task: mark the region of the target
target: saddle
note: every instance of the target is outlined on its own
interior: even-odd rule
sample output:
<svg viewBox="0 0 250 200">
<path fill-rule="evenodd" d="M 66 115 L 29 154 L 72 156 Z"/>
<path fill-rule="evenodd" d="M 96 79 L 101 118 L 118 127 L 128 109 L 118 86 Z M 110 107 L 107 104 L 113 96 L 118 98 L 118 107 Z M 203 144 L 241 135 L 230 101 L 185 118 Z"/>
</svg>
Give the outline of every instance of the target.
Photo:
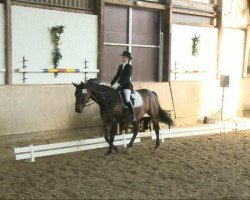
<svg viewBox="0 0 250 200">
<path fill-rule="evenodd" d="M 131 92 L 130 99 L 133 106 L 133 108 L 138 108 L 143 106 L 143 100 L 139 92 L 133 90 L 133 92 Z M 120 94 L 121 101 L 124 107 L 127 108 L 125 101 L 126 103 L 126 101 L 124 96 L 123 96 L 121 91 L 119 91 L 119 96 Z"/>
</svg>

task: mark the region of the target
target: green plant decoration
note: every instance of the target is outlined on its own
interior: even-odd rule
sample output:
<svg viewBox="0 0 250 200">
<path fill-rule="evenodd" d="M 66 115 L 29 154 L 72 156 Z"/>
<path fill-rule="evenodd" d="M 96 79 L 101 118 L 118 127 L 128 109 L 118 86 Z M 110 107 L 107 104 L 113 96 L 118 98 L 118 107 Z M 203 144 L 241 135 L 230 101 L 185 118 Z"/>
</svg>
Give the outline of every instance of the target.
<svg viewBox="0 0 250 200">
<path fill-rule="evenodd" d="M 200 37 L 200 36 L 193 35 L 195 36 L 192 38 L 192 55 L 194 56 L 198 56 L 199 52 Z"/>
<path fill-rule="evenodd" d="M 59 46 L 62 44 L 60 35 L 64 32 L 64 26 L 60 25 L 61 26 L 55 26 L 50 29 L 50 32 L 52 37 L 52 41 L 54 45 L 54 49 L 52 55 L 53 55 L 53 59 L 54 69 L 58 69 L 57 68 L 59 65 L 59 63 L 62 58 L 62 54 L 61 54 Z"/>
</svg>

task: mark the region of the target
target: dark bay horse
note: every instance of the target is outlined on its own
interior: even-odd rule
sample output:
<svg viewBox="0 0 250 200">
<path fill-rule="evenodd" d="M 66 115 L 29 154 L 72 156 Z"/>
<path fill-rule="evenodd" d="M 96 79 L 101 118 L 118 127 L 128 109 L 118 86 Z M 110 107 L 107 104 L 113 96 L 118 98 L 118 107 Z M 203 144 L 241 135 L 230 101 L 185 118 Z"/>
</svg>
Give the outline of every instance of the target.
<svg viewBox="0 0 250 200">
<path fill-rule="evenodd" d="M 81 113 L 86 105 L 89 101 L 91 99 L 99 105 L 101 118 L 104 124 L 105 132 L 105 139 L 109 144 L 109 148 L 106 154 L 111 154 L 113 149 L 117 151 L 118 149 L 113 144 L 115 135 L 116 135 L 118 123 L 124 124 L 124 114 L 126 113 L 126 109 L 123 105 L 118 91 L 108 86 L 99 84 L 99 80 L 98 82 L 97 79 L 91 79 L 85 83 L 81 82 L 79 85 L 74 83 L 72 84 L 76 87 L 75 94 L 76 101 L 75 102 L 75 110 L 77 113 Z M 159 126 L 158 119 L 170 126 L 174 124 L 173 120 L 171 119 L 170 115 L 161 109 L 157 95 L 153 92 L 149 90 L 145 89 L 136 90 L 141 94 L 143 101 L 143 106 L 135 109 L 136 118 L 139 121 L 146 112 L 151 118 L 156 135 L 156 149 L 160 146 L 159 133 Z M 127 148 L 131 148 L 136 137 L 138 132 L 138 124 L 133 126 L 133 136 Z M 110 133 L 107 129 L 108 126 L 111 126 Z"/>
</svg>

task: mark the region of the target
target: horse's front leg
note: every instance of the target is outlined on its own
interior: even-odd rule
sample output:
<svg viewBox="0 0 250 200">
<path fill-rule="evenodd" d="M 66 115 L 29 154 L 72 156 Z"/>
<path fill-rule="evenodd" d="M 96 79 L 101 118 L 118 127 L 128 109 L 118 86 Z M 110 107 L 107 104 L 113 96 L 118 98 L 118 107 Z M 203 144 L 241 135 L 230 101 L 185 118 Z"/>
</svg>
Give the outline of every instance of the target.
<svg viewBox="0 0 250 200">
<path fill-rule="evenodd" d="M 117 124 L 116 120 L 113 120 L 111 126 L 110 134 L 109 147 L 108 152 L 107 150 L 106 155 L 110 155 L 112 153 L 112 149 L 115 149 L 113 150 L 118 151 L 118 148 L 113 144 L 115 136 L 117 133 L 117 128 L 118 122 Z"/>
<path fill-rule="evenodd" d="M 135 140 L 138 133 L 138 125 L 137 121 L 133 121 L 132 123 L 133 127 L 133 135 L 131 140 L 128 146 L 128 148 L 131 148 L 133 146 L 134 140 Z"/>
<path fill-rule="evenodd" d="M 107 143 L 110 144 L 109 133 L 107 124 L 104 124 L 104 130 L 105 136 L 104 137 Z"/>
</svg>

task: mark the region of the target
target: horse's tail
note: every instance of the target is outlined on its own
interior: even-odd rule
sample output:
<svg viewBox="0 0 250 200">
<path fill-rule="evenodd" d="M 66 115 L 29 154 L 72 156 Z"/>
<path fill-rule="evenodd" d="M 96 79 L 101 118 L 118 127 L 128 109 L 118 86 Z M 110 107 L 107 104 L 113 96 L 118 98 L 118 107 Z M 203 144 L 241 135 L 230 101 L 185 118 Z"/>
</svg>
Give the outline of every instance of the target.
<svg viewBox="0 0 250 200">
<path fill-rule="evenodd" d="M 173 119 L 172 119 L 170 114 L 165 111 L 160 107 L 159 110 L 159 116 L 161 120 L 162 121 L 169 125 L 169 127 L 174 125 L 174 123 Z"/>
<path fill-rule="evenodd" d="M 163 110 L 160 106 L 159 104 L 159 116 L 162 122 L 164 122 L 169 125 L 169 127 L 174 125 L 174 121 L 172 119 L 170 114 Z M 151 91 L 157 98 L 158 100 L 158 95 L 155 93 L 157 92 Z"/>
</svg>

